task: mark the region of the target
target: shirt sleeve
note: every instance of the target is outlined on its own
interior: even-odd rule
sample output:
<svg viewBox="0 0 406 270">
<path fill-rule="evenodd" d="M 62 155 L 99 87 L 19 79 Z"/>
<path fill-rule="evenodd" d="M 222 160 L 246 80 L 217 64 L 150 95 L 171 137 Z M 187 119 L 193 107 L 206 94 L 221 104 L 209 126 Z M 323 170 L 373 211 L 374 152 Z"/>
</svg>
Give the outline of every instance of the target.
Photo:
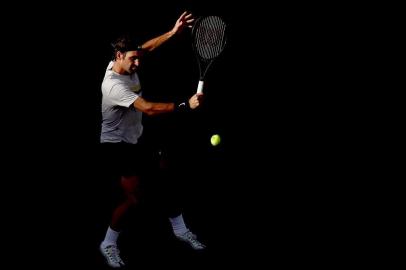
<svg viewBox="0 0 406 270">
<path fill-rule="evenodd" d="M 129 89 L 125 84 L 118 83 L 118 84 L 113 85 L 109 94 L 109 98 L 110 100 L 113 104 L 125 107 L 130 107 L 139 96 L 134 92 Z"/>
</svg>

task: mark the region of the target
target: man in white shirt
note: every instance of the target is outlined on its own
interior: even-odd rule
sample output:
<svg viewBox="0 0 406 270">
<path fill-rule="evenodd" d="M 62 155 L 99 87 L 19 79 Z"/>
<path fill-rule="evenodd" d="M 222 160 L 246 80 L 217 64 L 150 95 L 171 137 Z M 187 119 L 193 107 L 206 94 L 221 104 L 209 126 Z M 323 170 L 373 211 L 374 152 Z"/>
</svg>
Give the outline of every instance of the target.
<svg viewBox="0 0 406 270">
<path fill-rule="evenodd" d="M 121 177 L 121 186 L 125 195 L 122 203 L 115 208 L 105 238 L 100 245 L 100 249 L 110 266 L 114 268 L 123 267 L 124 263 L 119 254 L 119 250 L 117 246 L 117 240 L 122 228 L 123 220 L 129 209 L 137 204 L 139 197 L 139 184 L 143 174 L 148 167 L 149 151 L 145 149 L 142 142 L 143 138 L 142 114 L 155 115 L 191 110 L 199 108 L 203 94 L 195 94 L 187 100 L 177 103 L 171 102 L 167 103 L 151 102 L 143 98 L 140 83 L 137 72 L 143 54 L 152 51 L 175 35 L 181 32 L 186 27 L 190 27 L 194 20 L 191 14 L 184 12 L 178 19 L 171 30 L 140 45 L 135 40 L 128 36 L 121 37 L 114 42 L 114 60 L 109 63 L 102 84 L 102 124 L 100 140 L 102 144 L 103 153 L 106 169 L 111 169 Z M 174 234 L 179 239 L 187 243 L 197 251 L 206 248 L 185 225 L 182 214 L 171 218 L 170 219 Z"/>
</svg>

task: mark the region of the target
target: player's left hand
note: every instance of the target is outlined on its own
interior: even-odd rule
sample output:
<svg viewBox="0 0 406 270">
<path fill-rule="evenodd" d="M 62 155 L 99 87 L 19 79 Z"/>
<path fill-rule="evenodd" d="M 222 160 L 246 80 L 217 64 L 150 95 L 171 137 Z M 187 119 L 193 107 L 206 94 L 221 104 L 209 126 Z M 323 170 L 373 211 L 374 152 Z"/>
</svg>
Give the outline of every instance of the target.
<svg viewBox="0 0 406 270">
<path fill-rule="evenodd" d="M 175 25 L 172 30 L 175 34 L 178 33 L 182 32 L 185 27 L 187 27 L 191 28 L 193 23 L 194 19 L 192 16 L 192 14 L 186 11 L 184 12 L 183 12 L 176 22 Z"/>
</svg>

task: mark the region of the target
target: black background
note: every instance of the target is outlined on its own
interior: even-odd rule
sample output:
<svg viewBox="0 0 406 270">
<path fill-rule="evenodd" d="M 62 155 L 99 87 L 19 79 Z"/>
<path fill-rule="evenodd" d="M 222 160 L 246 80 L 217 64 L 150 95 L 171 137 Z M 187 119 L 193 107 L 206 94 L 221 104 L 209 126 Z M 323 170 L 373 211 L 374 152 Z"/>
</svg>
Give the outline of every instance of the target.
<svg viewBox="0 0 406 270">
<path fill-rule="evenodd" d="M 103 192 L 100 156 L 97 150 L 100 128 L 100 87 L 106 65 L 110 59 L 110 41 L 122 32 L 131 30 L 144 41 L 171 29 L 183 10 L 190 10 L 195 16 L 221 15 L 228 25 L 228 43 L 223 55 L 214 63 L 207 76 L 205 105 L 202 109 L 172 126 L 166 126 L 166 117 L 146 120 L 148 130 L 160 139 L 162 132 L 168 132 L 188 156 L 185 163 L 187 173 L 191 173 L 190 186 L 195 195 L 188 197 L 188 219 L 212 246 L 211 256 L 196 258 L 188 254 L 188 263 L 213 263 L 214 258 L 225 265 L 237 265 L 241 262 L 258 262 L 258 258 L 267 258 L 270 263 L 307 264 L 321 263 L 319 254 L 333 262 L 343 253 L 326 253 L 326 247 L 337 246 L 346 223 L 336 217 L 341 215 L 339 204 L 345 204 L 345 199 L 337 200 L 344 184 L 339 180 L 352 164 L 341 156 L 346 152 L 349 133 L 340 128 L 347 114 L 342 107 L 343 93 L 342 86 L 348 83 L 354 70 L 343 69 L 348 41 L 342 37 L 339 15 L 340 7 L 316 7 L 292 4 L 261 6 L 254 3 L 221 5 L 215 1 L 169 3 L 120 3 L 101 8 L 59 4 L 29 15 L 15 15 L 16 20 L 24 17 L 24 23 L 5 32 L 7 78 L 5 82 L 4 131 L 3 147 L 7 162 L 4 166 L 12 171 L 7 176 L 14 199 L 6 204 L 7 223 L 13 231 L 13 244 L 20 255 L 30 254 L 36 245 L 52 250 L 52 263 L 74 263 L 79 260 L 85 265 L 97 264 L 99 259 L 94 253 L 100 237 L 104 234 L 105 224 L 101 224 Z M 198 72 L 190 41 L 190 33 L 186 32 L 173 39 L 143 60 L 140 76 L 145 95 L 152 100 L 168 100 L 193 94 L 197 86 Z M 165 251 L 159 252 L 151 248 L 140 252 L 147 257 L 166 258 Z M 216 148 L 209 145 L 209 137 L 215 133 L 222 135 L 222 143 Z"/>
</svg>

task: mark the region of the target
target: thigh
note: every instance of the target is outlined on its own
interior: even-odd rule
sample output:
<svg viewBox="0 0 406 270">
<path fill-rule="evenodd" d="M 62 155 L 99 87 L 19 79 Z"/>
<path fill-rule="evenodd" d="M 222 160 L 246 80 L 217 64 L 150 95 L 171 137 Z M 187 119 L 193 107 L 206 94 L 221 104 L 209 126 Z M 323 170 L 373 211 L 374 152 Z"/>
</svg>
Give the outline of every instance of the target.
<svg viewBox="0 0 406 270">
<path fill-rule="evenodd" d="M 126 177 L 135 176 L 139 176 L 143 174 L 147 170 L 150 156 L 145 147 L 139 144 L 132 144 L 122 142 L 118 143 L 104 143 L 101 145 L 100 166 L 102 171 L 108 175 L 111 175 L 119 177 L 126 176 Z M 136 180 L 130 180 L 133 182 Z"/>
<path fill-rule="evenodd" d="M 120 181 L 121 186 L 125 193 L 137 193 L 135 192 L 139 189 L 140 183 L 140 177 L 138 176 L 125 176 L 121 177 L 121 183 Z"/>
</svg>

